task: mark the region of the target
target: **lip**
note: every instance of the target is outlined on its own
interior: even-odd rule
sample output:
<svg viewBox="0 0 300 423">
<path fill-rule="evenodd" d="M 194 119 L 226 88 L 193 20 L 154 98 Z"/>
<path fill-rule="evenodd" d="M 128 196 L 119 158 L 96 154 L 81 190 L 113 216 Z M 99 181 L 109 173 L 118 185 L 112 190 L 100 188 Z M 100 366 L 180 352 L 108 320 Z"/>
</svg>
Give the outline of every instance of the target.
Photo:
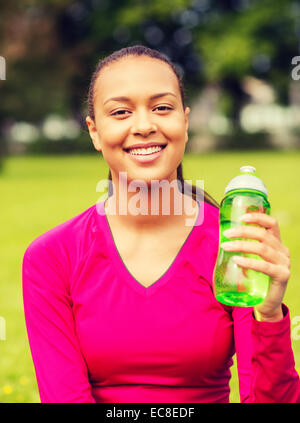
<svg viewBox="0 0 300 423">
<path fill-rule="evenodd" d="M 157 152 L 151 154 L 145 155 L 133 155 L 126 151 L 124 152 L 131 158 L 136 162 L 141 163 L 150 163 L 156 160 L 162 155 L 164 151 L 167 147 L 166 147 L 161 150 Z M 159 144 L 151 144 L 154 145 L 159 145 Z"/>
<path fill-rule="evenodd" d="M 124 151 L 128 152 L 129 149 L 138 148 L 147 148 L 155 146 L 165 146 L 168 144 L 159 143 L 151 142 L 153 143 L 141 144 L 143 143 L 139 144 L 138 144 L 127 147 L 123 149 Z"/>
</svg>

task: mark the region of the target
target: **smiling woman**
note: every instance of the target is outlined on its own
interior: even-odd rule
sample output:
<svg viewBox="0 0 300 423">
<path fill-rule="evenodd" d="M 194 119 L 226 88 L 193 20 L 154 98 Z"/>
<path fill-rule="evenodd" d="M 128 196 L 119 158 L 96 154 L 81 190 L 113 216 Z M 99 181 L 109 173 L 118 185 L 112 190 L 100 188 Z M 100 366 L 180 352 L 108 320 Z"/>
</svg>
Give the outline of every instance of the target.
<svg viewBox="0 0 300 423">
<path fill-rule="evenodd" d="M 188 117 L 189 107 L 183 109 L 177 79 L 171 68 L 161 61 L 143 56 L 136 57 L 129 56 L 111 64 L 102 69 L 96 82 L 95 109 L 95 122 L 88 117 L 87 122 L 89 126 L 90 134 L 96 149 L 101 150 L 105 159 L 109 165 L 113 181 L 117 188 L 119 171 L 127 171 L 129 180 L 141 178 L 148 181 L 165 179 L 170 182 L 178 176 L 176 170 L 182 158 L 187 140 Z M 165 149 L 159 154 L 151 155 L 151 161 L 147 156 L 145 161 L 144 152 L 139 150 L 140 155 L 133 158 L 133 154 L 124 154 L 124 150 L 146 148 L 150 145 L 166 145 Z M 111 99 L 111 93 L 126 93 L 115 98 Z M 140 163 L 152 163 L 148 166 L 139 166 Z M 162 93 L 164 87 L 168 87 L 168 93 Z"/>
<path fill-rule="evenodd" d="M 229 402 L 230 365 L 236 351 L 241 402 L 300 402 L 299 378 L 295 370 L 290 338 L 289 309 L 281 302 L 287 280 L 275 278 L 272 301 L 281 308 L 282 314 L 274 316 L 272 307 L 258 322 L 251 308 L 228 307 L 218 302 L 214 296 L 212 283 L 219 242 L 219 210 L 205 192 L 204 200 L 183 191 L 181 162 L 188 139 L 188 124 L 189 108 L 185 105 L 181 80 L 171 62 L 159 53 L 141 46 L 135 46 L 118 51 L 100 62 L 93 76 L 89 92 L 89 115 L 86 119 L 92 141 L 97 151 L 101 151 L 109 166 L 114 188 L 107 199 L 45 233 L 33 241 L 26 250 L 23 262 L 23 290 L 26 324 L 42 402 L 175 403 Z M 255 223 L 270 226 L 272 234 L 259 244 L 258 256 L 268 249 L 267 259 L 278 264 L 285 275 L 289 260 L 277 251 L 287 252 L 281 245 L 276 219 L 266 221 L 261 218 Z M 134 192 L 137 185 L 140 190 L 139 201 L 146 200 L 146 208 L 139 214 Z M 163 183 L 173 191 L 159 190 L 159 196 L 152 196 L 157 186 L 153 182 Z M 257 238 L 257 228 L 249 226 L 249 237 Z M 184 209 L 179 207 L 188 196 L 192 199 Z M 185 224 L 187 216 L 191 218 L 192 228 Z M 113 203 L 118 205 L 117 213 L 113 213 Z"/>
</svg>

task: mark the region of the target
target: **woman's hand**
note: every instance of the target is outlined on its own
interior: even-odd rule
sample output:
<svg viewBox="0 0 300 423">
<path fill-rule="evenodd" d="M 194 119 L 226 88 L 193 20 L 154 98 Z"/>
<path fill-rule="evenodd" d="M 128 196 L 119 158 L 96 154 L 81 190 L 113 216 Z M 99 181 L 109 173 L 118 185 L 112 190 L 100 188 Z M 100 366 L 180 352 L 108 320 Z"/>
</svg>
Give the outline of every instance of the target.
<svg viewBox="0 0 300 423">
<path fill-rule="evenodd" d="M 277 321 L 283 318 L 282 309 L 281 305 L 290 275 L 290 253 L 288 248 L 282 244 L 280 234 L 279 226 L 275 218 L 260 212 L 256 212 L 240 217 L 243 222 L 260 226 L 254 226 L 244 225 L 224 231 L 224 235 L 229 238 L 246 238 L 260 241 L 258 242 L 240 240 L 234 240 L 222 243 L 222 248 L 227 251 L 234 252 L 234 251 L 252 254 L 256 254 L 264 260 L 259 260 L 238 256 L 234 257 L 234 261 L 240 266 L 246 269 L 252 269 L 270 276 L 270 287 L 264 302 L 254 307 L 255 318 L 260 321 Z"/>
</svg>

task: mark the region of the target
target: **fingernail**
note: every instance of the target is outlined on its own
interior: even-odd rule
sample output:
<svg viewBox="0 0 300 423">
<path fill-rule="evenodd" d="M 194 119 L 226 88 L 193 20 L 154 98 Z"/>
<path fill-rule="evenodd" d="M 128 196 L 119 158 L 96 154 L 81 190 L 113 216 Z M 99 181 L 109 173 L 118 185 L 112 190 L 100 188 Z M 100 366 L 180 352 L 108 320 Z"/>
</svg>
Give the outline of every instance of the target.
<svg viewBox="0 0 300 423">
<path fill-rule="evenodd" d="M 235 229 L 231 228 L 232 229 L 228 229 L 224 231 L 223 230 L 223 235 L 226 235 L 224 236 L 229 237 L 235 234 Z"/>
<path fill-rule="evenodd" d="M 234 256 L 233 259 L 234 262 L 239 263 L 243 263 L 244 261 L 244 257 L 238 256 Z"/>
<path fill-rule="evenodd" d="M 224 250 L 231 249 L 233 247 L 233 243 L 229 242 L 223 242 L 221 245 L 221 246 Z"/>
<path fill-rule="evenodd" d="M 245 221 L 249 220 L 253 220 L 253 215 L 251 214 L 246 214 L 240 217 L 242 218 L 240 218 L 242 221 L 247 220 Z"/>
</svg>

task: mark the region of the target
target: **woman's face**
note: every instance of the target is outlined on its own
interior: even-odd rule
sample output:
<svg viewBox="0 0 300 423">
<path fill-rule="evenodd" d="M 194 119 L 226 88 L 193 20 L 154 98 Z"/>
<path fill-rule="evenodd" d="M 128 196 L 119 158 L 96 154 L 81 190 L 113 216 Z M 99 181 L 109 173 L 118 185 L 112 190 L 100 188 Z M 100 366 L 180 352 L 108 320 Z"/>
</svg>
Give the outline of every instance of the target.
<svg viewBox="0 0 300 423">
<path fill-rule="evenodd" d="M 102 151 L 104 157 L 110 168 L 113 182 L 117 180 L 120 172 L 126 172 L 128 182 L 135 180 L 142 180 L 149 184 L 153 179 L 160 180 L 165 179 L 171 181 L 177 177 L 176 170 L 183 157 L 187 140 L 188 118 L 189 108 L 183 109 L 178 80 L 170 66 L 162 61 L 144 56 L 128 56 L 120 59 L 104 67 L 97 78 L 94 89 L 94 103 L 95 123 L 90 117 L 86 119 L 91 137 L 95 148 Z M 145 149 L 148 145 L 159 146 L 152 150 Z M 160 146 L 166 146 L 158 152 Z"/>
</svg>

